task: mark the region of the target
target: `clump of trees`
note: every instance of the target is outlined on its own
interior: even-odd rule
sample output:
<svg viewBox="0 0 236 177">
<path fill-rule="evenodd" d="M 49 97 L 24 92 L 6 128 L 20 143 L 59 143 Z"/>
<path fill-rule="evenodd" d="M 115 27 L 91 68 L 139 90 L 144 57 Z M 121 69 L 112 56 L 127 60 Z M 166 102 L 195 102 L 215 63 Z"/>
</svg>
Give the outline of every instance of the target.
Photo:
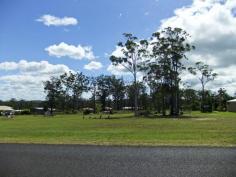
<svg viewBox="0 0 236 177">
<path fill-rule="evenodd" d="M 130 34 L 124 34 L 126 41 L 125 43 L 119 42 L 118 46 L 122 47 L 123 56 L 111 56 L 110 59 L 114 65 L 120 64 L 133 74 L 134 80 L 135 95 L 137 95 L 137 72 L 141 71 L 145 72 L 146 76 L 145 75 L 146 80 L 155 92 L 160 92 L 162 99 L 162 114 L 166 116 L 166 100 L 168 96 L 170 99 L 170 116 L 178 116 L 180 113 L 180 100 L 179 87 L 181 79 L 180 76 L 181 72 L 185 69 L 183 62 L 183 60 L 187 58 L 185 54 L 195 48 L 187 42 L 189 36 L 186 32 L 179 28 L 171 28 L 169 27 L 160 32 L 153 33 L 150 43 L 148 40 L 140 40 L 136 37 L 134 37 Z M 137 97 L 135 97 L 135 115 L 137 115 Z"/>
<path fill-rule="evenodd" d="M 188 67 L 185 64 L 188 59 L 186 54 L 196 48 L 187 41 L 190 37 L 187 32 L 179 28 L 171 28 L 169 27 L 161 31 L 153 33 L 152 38 L 145 40 L 141 40 L 129 33 L 124 33 L 124 41 L 117 43 L 121 50 L 121 56 L 111 55 L 110 60 L 114 66 L 121 65 L 132 75 L 132 82 L 128 84 L 124 82 L 123 78 L 118 78 L 114 76 L 107 75 L 103 75 L 96 77 L 89 78 L 81 73 L 66 73 L 57 78 L 53 77 L 44 83 L 44 88 L 47 95 L 47 99 L 51 112 L 53 107 L 57 107 L 64 111 L 68 111 L 75 112 L 86 105 L 93 108 L 95 113 L 99 106 L 102 111 L 107 107 L 112 107 L 117 110 L 121 110 L 124 106 L 133 108 L 135 116 L 139 116 L 139 109 L 152 110 L 163 115 L 178 116 L 182 113 L 183 109 L 207 111 L 206 107 L 216 109 L 223 111 L 226 110 L 226 100 L 230 98 L 224 89 L 219 90 L 217 94 L 213 93 L 206 89 L 207 83 L 214 80 L 217 75 L 209 66 L 201 62 L 197 62 L 194 66 Z M 200 83 L 202 87 L 201 91 L 197 91 L 190 88 L 185 89 L 181 88 L 181 78 L 183 71 L 188 71 L 199 78 Z M 80 96 L 85 92 L 91 92 L 91 99 L 85 99 Z M 138 80 L 137 75 L 142 72 L 143 77 L 142 81 Z"/>
</svg>

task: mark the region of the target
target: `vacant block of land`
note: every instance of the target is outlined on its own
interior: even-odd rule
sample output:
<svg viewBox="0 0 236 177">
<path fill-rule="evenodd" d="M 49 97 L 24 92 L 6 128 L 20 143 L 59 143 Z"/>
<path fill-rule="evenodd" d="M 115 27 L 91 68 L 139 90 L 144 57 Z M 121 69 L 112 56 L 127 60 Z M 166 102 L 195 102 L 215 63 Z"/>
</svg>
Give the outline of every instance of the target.
<svg viewBox="0 0 236 177">
<path fill-rule="evenodd" d="M 108 116 L 104 116 L 101 120 L 99 115 L 87 116 L 83 120 L 83 116 L 79 114 L 75 115 L 57 115 L 53 117 L 35 116 L 16 116 L 13 120 L 4 118 L 0 118 L 0 143 L 32 143 L 55 144 L 81 144 L 116 145 L 146 145 L 150 146 L 165 145 L 177 146 L 181 145 L 192 146 L 236 146 L 236 113 L 221 113 L 217 112 L 211 113 L 204 113 L 194 112 L 183 118 L 147 118 L 143 117 L 139 118 L 134 118 L 131 113 L 122 113 L 111 115 L 110 119 L 104 119 Z"/>
</svg>

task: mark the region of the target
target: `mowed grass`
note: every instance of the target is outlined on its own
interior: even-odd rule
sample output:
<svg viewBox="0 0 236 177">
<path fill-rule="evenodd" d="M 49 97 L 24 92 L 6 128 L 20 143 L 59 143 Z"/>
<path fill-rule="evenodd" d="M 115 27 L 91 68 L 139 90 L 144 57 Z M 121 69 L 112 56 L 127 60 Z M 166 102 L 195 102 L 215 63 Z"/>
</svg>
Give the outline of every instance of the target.
<svg viewBox="0 0 236 177">
<path fill-rule="evenodd" d="M 204 114 L 197 112 L 193 112 L 187 116 L 189 117 L 179 119 L 167 118 L 134 118 L 131 113 L 115 114 L 111 116 L 111 119 L 99 119 L 98 115 L 93 118 L 88 118 L 83 119 L 81 115 L 57 115 L 52 118 L 41 116 L 16 116 L 13 121 L 5 118 L 0 118 L 0 143 L 32 143 L 55 144 L 85 144 L 108 145 L 142 145 L 155 146 L 159 145 L 188 146 L 236 146 L 236 113 L 221 113 L 217 112 Z"/>
</svg>

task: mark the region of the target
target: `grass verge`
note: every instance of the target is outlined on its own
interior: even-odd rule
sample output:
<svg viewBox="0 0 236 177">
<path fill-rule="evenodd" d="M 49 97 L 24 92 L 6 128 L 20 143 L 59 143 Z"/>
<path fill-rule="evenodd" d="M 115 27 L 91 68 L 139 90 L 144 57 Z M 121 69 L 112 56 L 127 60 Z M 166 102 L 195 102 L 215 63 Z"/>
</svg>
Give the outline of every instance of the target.
<svg viewBox="0 0 236 177">
<path fill-rule="evenodd" d="M 158 146 L 166 145 L 171 146 L 223 146 L 225 147 L 236 146 L 236 113 L 221 113 L 217 112 L 204 114 L 197 112 L 193 112 L 185 118 L 178 119 L 162 118 L 133 118 L 131 113 L 116 114 L 111 116 L 111 119 L 98 119 L 99 116 L 83 119 L 81 115 L 58 115 L 51 118 L 40 116 L 16 116 L 14 120 L 11 120 L 3 118 L 0 119 L 0 143 L 29 143 L 52 144 L 82 144 L 105 145 L 135 145 Z"/>
</svg>

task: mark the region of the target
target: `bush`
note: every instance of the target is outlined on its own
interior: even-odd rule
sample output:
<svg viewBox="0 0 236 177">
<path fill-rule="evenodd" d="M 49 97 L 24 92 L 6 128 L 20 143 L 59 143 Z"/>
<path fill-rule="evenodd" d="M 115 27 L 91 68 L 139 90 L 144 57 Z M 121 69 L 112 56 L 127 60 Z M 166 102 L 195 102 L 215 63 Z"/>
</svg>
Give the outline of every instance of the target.
<svg viewBox="0 0 236 177">
<path fill-rule="evenodd" d="M 94 112 L 93 108 L 83 108 L 83 114 L 86 115 L 90 114 Z"/>
<path fill-rule="evenodd" d="M 139 111 L 138 114 L 139 116 L 143 116 L 147 117 L 151 115 L 151 111 L 147 110 L 143 110 L 145 111 Z"/>
<path fill-rule="evenodd" d="M 77 110 L 73 110 L 72 113 L 73 114 L 77 114 L 79 112 Z"/>
<path fill-rule="evenodd" d="M 208 113 L 214 111 L 212 109 L 212 105 L 203 105 L 202 107 L 202 111 L 203 113 L 207 113 L 208 111 Z"/>
<path fill-rule="evenodd" d="M 13 114 L 17 115 L 30 115 L 31 114 L 30 110 L 24 109 L 26 110 L 17 111 Z"/>
<path fill-rule="evenodd" d="M 30 115 L 31 114 L 30 110 L 22 110 L 21 115 Z"/>
</svg>

